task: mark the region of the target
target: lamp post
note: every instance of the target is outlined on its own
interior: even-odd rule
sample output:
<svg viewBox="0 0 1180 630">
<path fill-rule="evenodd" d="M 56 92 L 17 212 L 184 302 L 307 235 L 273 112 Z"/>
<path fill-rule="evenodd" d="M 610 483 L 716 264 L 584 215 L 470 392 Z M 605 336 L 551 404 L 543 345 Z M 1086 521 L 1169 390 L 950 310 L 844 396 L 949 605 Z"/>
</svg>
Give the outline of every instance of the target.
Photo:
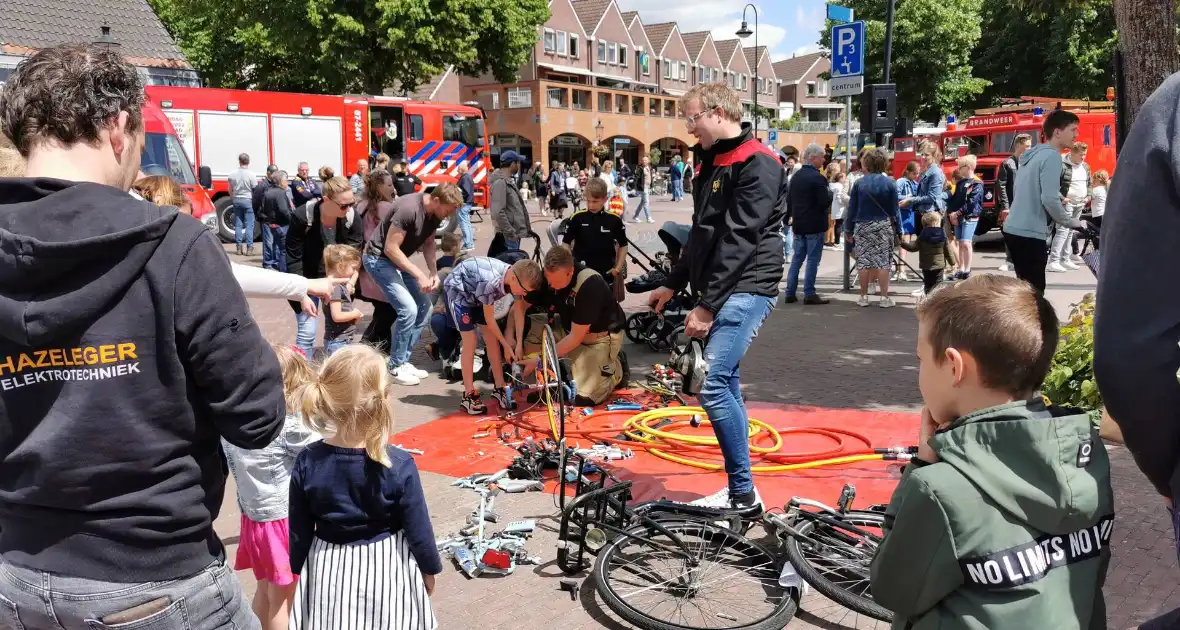
<svg viewBox="0 0 1180 630">
<path fill-rule="evenodd" d="M 594 128 L 595 134 L 595 143 L 596 145 L 600 144 L 601 140 L 601 136 L 604 130 L 604 126 L 600 118 L 596 124 Z"/>
<path fill-rule="evenodd" d="M 752 4 L 748 3 L 743 9 L 743 17 L 740 28 L 735 34 L 743 40 L 753 34 L 754 38 L 756 55 L 755 59 L 754 76 L 754 82 L 755 90 L 753 102 L 754 136 L 757 139 L 758 125 L 758 94 L 759 90 L 758 81 L 758 67 L 760 59 L 758 55 L 758 13 L 756 7 Z M 749 30 L 746 18 L 746 9 L 753 9 L 754 15 L 755 27 L 754 31 Z"/>
<path fill-rule="evenodd" d="M 108 51 L 112 50 L 114 48 L 118 48 L 122 45 L 111 36 L 111 28 L 105 22 L 101 28 L 101 34 L 99 38 L 93 42 L 96 45 L 105 46 Z"/>
</svg>

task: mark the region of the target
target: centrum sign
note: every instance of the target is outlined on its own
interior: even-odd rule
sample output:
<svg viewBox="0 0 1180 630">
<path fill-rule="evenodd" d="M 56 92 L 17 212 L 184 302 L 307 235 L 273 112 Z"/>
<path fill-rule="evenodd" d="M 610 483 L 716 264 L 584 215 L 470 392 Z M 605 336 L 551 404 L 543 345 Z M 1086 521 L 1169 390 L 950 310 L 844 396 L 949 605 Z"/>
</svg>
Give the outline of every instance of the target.
<svg viewBox="0 0 1180 630">
<path fill-rule="evenodd" d="M 1012 114 L 1004 114 L 1002 115 L 979 116 L 970 118 L 967 122 L 967 128 L 990 127 L 1017 124 L 1017 117 Z"/>
</svg>

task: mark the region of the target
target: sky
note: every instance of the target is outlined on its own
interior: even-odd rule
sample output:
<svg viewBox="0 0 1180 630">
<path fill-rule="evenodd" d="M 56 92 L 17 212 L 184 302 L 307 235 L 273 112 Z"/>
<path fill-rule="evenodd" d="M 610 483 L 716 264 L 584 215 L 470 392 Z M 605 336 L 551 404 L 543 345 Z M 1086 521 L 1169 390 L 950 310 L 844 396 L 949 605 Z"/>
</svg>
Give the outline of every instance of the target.
<svg viewBox="0 0 1180 630">
<path fill-rule="evenodd" d="M 825 0 L 765 0 L 754 3 L 758 12 L 758 45 L 768 46 L 775 61 L 818 50 L 819 31 L 824 26 Z M 715 39 L 732 39 L 739 28 L 745 3 L 738 0 L 616 0 L 621 11 L 638 11 L 643 23 L 678 22 L 681 32 L 705 30 L 711 31 Z M 754 11 L 746 10 L 750 28 L 754 29 Z M 753 46 L 753 35 L 742 45 Z"/>
</svg>

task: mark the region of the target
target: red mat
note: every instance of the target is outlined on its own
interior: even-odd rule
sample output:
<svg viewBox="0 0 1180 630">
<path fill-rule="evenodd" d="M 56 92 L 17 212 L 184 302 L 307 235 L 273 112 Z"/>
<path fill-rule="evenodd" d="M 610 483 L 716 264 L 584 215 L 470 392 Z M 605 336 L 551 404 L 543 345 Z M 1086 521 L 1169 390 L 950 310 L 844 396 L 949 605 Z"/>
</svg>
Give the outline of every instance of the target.
<svg viewBox="0 0 1180 630">
<path fill-rule="evenodd" d="M 509 444 L 532 434 L 526 430 L 519 431 L 494 415 L 478 417 L 457 413 L 397 434 L 390 442 L 406 447 L 423 450 L 426 454 L 414 456 L 420 469 L 456 477 L 480 473 L 491 473 L 506 467 L 517 453 Z M 767 505 L 781 506 L 794 495 L 834 504 L 844 483 L 855 484 L 857 492 L 856 507 L 888 502 L 899 475 L 899 462 L 869 461 L 803 470 L 755 474 L 755 483 Z M 871 440 L 873 447 L 907 446 L 916 443 L 920 417 L 916 414 L 748 403 L 751 416 L 781 430 L 790 427 L 838 428 L 857 433 Z M 609 466 L 619 478 L 632 480 L 636 500 L 664 498 L 688 501 L 713 493 L 726 485 L 725 472 L 702 470 L 666 460 L 637 449 L 634 458 L 610 462 Z M 586 417 L 579 413 L 567 420 L 567 430 L 591 431 L 606 437 L 616 437 L 625 419 L 636 412 L 606 414 L 600 411 Z M 819 435 L 789 434 L 784 436 L 783 453 L 828 452 L 838 446 L 831 438 Z M 709 426 L 692 429 L 686 426 L 669 429 L 688 434 L 713 435 Z M 699 453 L 679 453 L 692 458 L 719 463 L 719 456 Z M 568 438 L 569 446 L 591 447 L 590 439 Z M 848 451 L 865 448 L 858 440 L 846 439 Z M 543 413 L 526 415 L 531 423 L 547 422 Z M 777 463 L 753 455 L 754 466 Z M 507 443 L 498 438 L 503 433 L 510 434 Z M 486 437 L 472 438 L 482 432 L 491 433 Z"/>
</svg>

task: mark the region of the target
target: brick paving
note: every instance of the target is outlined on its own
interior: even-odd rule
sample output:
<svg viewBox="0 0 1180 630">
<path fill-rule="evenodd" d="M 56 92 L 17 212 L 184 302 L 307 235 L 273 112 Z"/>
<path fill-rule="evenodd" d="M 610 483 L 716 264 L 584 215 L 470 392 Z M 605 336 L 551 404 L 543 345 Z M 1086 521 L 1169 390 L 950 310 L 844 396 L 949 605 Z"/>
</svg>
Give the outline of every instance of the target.
<svg viewBox="0 0 1180 630">
<path fill-rule="evenodd" d="M 916 283 L 900 285 L 897 309 L 857 308 L 854 294 L 840 293 L 840 254 L 827 251 L 821 264 L 819 290 L 834 300 L 827 306 L 778 305 L 742 365 L 743 389 L 750 400 L 846 408 L 917 411 L 920 407 L 914 350 L 916 327 L 910 293 Z M 522 566 L 510 577 L 467 580 L 449 564 L 440 578 L 433 603 L 443 630 L 479 627 L 484 630 L 545 626 L 565 630 L 631 628 L 602 605 L 590 579 L 585 581 L 577 602 L 557 588 L 560 572 L 555 563 L 555 507 L 550 494 L 501 496 L 496 508 L 506 520 L 536 518 L 540 527 L 529 545 L 532 553 L 545 559 L 541 566 Z M 1124 449 L 1110 445 L 1118 518 L 1112 545 L 1114 555 L 1106 585 L 1109 628 L 1131 628 L 1161 612 L 1180 606 L 1180 575 L 1171 538 L 1171 525 L 1163 505 Z M 432 376 L 416 387 L 396 387 L 396 407 L 399 430 L 418 425 L 456 411 L 461 387 Z M 423 481 L 437 535 L 456 531 L 479 500 L 472 492 L 451 487 L 449 477 L 423 472 Z M 787 628 L 835 630 L 888 627 L 855 615 L 812 592 Z M 689 221 L 690 205 L 660 200 L 653 202 L 654 225 L 627 225 L 633 241 L 650 255 L 663 248 L 654 232 L 664 220 Z M 285 302 L 251 300 L 256 318 L 271 341 L 294 341 L 294 316 Z M 1064 320 L 1070 304 L 1095 287 L 1092 276 L 1085 270 L 1051 275 L 1048 296 Z M 216 528 L 234 554 L 240 513 L 231 487 Z M 978 272 L 996 272 L 1004 257 L 997 241 L 986 236 L 976 255 Z M 627 346 L 635 369 L 667 358 L 644 348 Z M 486 249 L 492 234 L 490 222 L 477 223 L 477 249 Z M 543 234 L 549 222 L 533 212 L 534 229 Z M 412 360 L 423 368 L 431 365 L 420 348 Z M 238 573 L 250 596 L 255 583 L 249 574 Z M 628 296 L 627 309 L 643 308 L 642 297 Z"/>
</svg>

